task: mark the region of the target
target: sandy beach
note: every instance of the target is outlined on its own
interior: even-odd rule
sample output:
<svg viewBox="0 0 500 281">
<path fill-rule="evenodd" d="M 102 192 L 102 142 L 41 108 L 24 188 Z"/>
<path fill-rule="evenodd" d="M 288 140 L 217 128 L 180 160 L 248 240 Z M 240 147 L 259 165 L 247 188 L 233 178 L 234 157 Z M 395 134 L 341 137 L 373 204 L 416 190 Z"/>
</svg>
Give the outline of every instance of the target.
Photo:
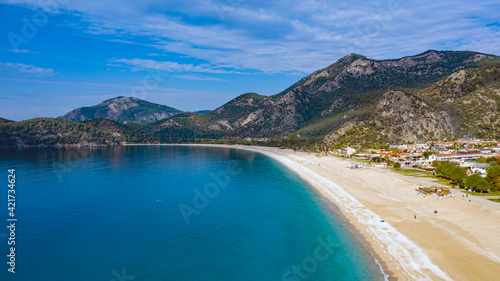
<svg viewBox="0 0 500 281">
<path fill-rule="evenodd" d="M 383 267 L 390 280 L 499 280 L 497 269 L 500 265 L 500 244 L 497 237 L 500 232 L 500 212 L 459 198 L 451 198 L 439 199 L 435 196 L 424 197 L 415 191 L 418 185 L 404 180 L 400 177 L 377 171 L 377 167 L 355 170 L 350 169 L 351 162 L 334 157 L 318 157 L 313 154 L 264 147 L 228 146 L 262 153 L 279 161 L 297 173 L 311 184 L 327 199 L 338 207 L 349 221 L 364 237 L 370 250 Z"/>
</svg>

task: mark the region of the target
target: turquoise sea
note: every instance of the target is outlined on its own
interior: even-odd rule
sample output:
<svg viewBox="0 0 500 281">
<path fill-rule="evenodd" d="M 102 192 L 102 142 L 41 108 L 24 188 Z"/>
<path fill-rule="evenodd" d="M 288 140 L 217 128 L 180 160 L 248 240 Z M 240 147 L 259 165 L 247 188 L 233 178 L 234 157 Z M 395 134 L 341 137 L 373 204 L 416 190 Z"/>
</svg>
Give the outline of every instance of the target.
<svg viewBox="0 0 500 281">
<path fill-rule="evenodd" d="M 276 161 L 261 154 L 241 150 L 222 148 L 175 146 L 126 146 L 122 147 L 91 149 L 61 148 L 0 149 L 0 170 L 3 178 L 0 231 L 0 280 L 128 281 L 163 280 L 167 281 L 230 280 L 382 280 L 383 276 L 374 260 L 355 238 L 353 231 L 325 205 L 321 198 L 308 183 Z M 15 169 L 16 183 L 15 274 L 8 272 L 9 253 L 7 219 L 8 169 Z"/>
</svg>

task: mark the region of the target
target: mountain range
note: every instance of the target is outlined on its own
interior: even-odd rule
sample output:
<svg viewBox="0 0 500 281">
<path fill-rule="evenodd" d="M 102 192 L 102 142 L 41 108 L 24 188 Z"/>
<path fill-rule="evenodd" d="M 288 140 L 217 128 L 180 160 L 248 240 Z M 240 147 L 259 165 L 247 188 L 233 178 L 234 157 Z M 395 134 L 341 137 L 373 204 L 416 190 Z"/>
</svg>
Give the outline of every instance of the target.
<svg viewBox="0 0 500 281">
<path fill-rule="evenodd" d="M 99 140 L 98 144 L 126 142 L 168 142 L 192 140 L 196 138 L 217 139 L 270 138 L 290 141 L 311 138 L 334 144 L 364 145 L 442 139 L 450 140 L 467 135 L 479 137 L 500 137 L 499 119 L 500 105 L 500 57 L 474 52 L 435 51 L 431 50 L 418 55 L 391 60 L 372 60 L 360 55 L 350 54 L 327 67 L 313 73 L 276 95 L 265 96 L 254 93 L 246 93 L 205 114 L 185 112 L 133 98 L 120 97 L 106 101 L 94 107 L 85 107 L 70 112 L 60 118 L 76 121 L 95 128 L 108 136 L 107 140 Z M 28 142 L 15 131 L 23 128 L 22 122 L 33 123 L 33 120 L 0 124 L 3 145 L 22 145 L 45 144 L 47 137 L 34 137 L 35 141 Z M 54 121 L 53 134 L 57 135 L 60 126 Z M 56 142 L 68 143 L 64 136 Z M 77 139 L 72 139 L 72 144 L 79 143 Z M 47 122 L 44 118 L 39 121 L 43 123 Z"/>
<path fill-rule="evenodd" d="M 440 52 L 431 50 L 416 56 L 384 61 L 371 60 L 359 55 L 348 55 L 327 68 L 319 70 L 302 79 L 287 89 L 274 96 L 264 96 L 253 93 L 244 94 L 203 116 L 192 114 L 177 115 L 165 120 L 158 121 L 155 125 L 155 130 L 163 132 L 165 136 L 178 134 L 188 129 L 194 137 L 207 138 L 276 137 L 311 137 L 320 138 L 335 131 L 352 122 L 368 118 L 387 97 L 386 92 L 396 89 L 415 96 L 421 91 L 457 71 L 500 63 L 500 57 L 472 52 Z M 424 130 L 420 137 L 425 138 L 439 137 L 442 135 L 426 135 Z M 442 137 L 454 137 L 458 131 L 452 131 Z M 414 139 L 402 134 L 401 141 Z M 394 137 L 388 137 L 387 141 L 398 140 Z"/>
</svg>

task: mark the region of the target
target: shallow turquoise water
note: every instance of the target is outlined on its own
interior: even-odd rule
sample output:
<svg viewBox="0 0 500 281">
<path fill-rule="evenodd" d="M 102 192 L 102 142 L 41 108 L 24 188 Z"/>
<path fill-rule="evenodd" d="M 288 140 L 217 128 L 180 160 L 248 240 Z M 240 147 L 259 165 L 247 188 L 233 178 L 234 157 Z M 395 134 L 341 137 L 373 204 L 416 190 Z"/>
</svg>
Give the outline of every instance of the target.
<svg viewBox="0 0 500 281">
<path fill-rule="evenodd" d="M 0 237 L 1 263 L 0 280 L 104 280 L 108 281 L 145 280 L 381 280 L 382 276 L 372 258 L 354 240 L 341 221 L 326 208 L 319 197 L 305 181 L 273 159 L 256 153 L 231 149 L 176 146 L 138 146 L 100 149 L 0 149 L 0 168 L 4 178 L 2 212 Z M 7 175 L 9 168 L 16 168 L 16 274 L 7 272 Z"/>
</svg>

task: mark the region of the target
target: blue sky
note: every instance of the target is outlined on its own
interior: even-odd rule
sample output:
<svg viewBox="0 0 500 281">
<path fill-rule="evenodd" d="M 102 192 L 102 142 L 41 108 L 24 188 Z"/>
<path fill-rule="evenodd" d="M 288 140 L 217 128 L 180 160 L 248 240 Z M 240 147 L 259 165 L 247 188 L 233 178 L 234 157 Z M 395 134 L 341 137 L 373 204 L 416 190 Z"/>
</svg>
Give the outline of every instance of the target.
<svg viewBox="0 0 500 281">
<path fill-rule="evenodd" d="M 34 1 L 0 0 L 0 116 L 18 121 L 36 117 L 56 117 L 78 107 L 94 105 L 104 100 L 118 96 L 133 96 L 187 111 L 214 109 L 242 93 L 251 92 L 267 95 L 276 94 L 310 73 L 331 64 L 348 53 L 358 53 L 374 59 L 386 59 L 418 54 L 429 49 L 444 50 L 469 50 L 500 55 L 500 1 L 416 1 L 400 0 L 364 1 L 316 1 L 186 0 L 182 1 L 52 0 Z"/>
</svg>

